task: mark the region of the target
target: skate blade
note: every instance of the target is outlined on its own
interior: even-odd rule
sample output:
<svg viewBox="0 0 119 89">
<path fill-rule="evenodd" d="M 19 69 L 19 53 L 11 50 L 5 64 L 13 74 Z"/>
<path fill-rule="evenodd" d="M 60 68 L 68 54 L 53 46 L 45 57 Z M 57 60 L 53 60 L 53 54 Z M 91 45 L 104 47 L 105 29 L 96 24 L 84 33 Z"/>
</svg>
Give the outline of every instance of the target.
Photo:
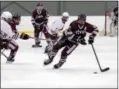
<svg viewBox="0 0 119 89">
<path fill-rule="evenodd" d="M 41 46 L 35 46 L 35 45 L 31 47 L 36 48 L 43 47 Z"/>
<path fill-rule="evenodd" d="M 12 64 L 14 62 L 11 61 L 7 61 L 6 64 Z"/>
</svg>

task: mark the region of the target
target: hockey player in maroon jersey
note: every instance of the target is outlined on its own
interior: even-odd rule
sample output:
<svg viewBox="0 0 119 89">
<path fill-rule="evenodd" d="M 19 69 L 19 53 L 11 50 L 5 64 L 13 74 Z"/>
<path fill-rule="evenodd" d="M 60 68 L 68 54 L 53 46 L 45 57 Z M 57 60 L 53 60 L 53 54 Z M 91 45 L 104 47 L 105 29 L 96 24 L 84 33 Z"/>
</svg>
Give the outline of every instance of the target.
<svg viewBox="0 0 119 89">
<path fill-rule="evenodd" d="M 34 27 L 34 31 L 35 43 L 32 47 L 42 47 L 40 44 L 39 36 L 40 32 L 43 32 L 46 38 L 48 38 L 48 33 L 46 29 L 46 27 L 48 20 L 48 16 L 49 16 L 47 11 L 44 9 L 43 4 L 39 3 L 38 2 L 37 7 L 32 13 L 32 23 Z"/>
<path fill-rule="evenodd" d="M 13 13 L 12 20 L 10 23 L 12 28 L 12 29 L 14 33 L 18 33 L 18 31 L 16 27 L 16 25 L 19 25 L 21 20 L 21 16 L 19 14 L 15 13 L 14 15 Z"/>
<path fill-rule="evenodd" d="M 75 50 L 78 45 L 86 45 L 87 43 L 86 44 L 85 39 L 86 33 L 90 33 L 89 39 L 88 42 L 89 44 L 93 44 L 95 37 L 96 36 L 98 32 L 97 27 L 91 24 L 86 22 L 86 15 L 84 14 L 80 14 L 78 17 L 78 19 L 72 22 L 70 25 L 69 30 L 68 28 L 65 32 L 64 30 L 63 36 L 58 39 L 58 40 L 54 45 L 52 51 L 51 50 L 48 54 L 49 59 L 48 59 L 44 61 L 44 65 L 47 65 L 51 63 L 59 50 L 63 47 L 64 47 L 63 51 L 61 53 L 61 57 L 58 63 L 54 65 L 55 70 L 56 69 L 59 68 L 65 63 L 68 56 L 69 55 Z"/>
<path fill-rule="evenodd" d="M 19 34 L 17 29 L 16 26 L 20 24 L 21 18 L 22 17 L 18 14 L 16 13 L 12 15 L 12 19 L 9 23 L 11 27 L 13 32 L 15 33 L 14 38 L 15 40 Z"/>
</svg>

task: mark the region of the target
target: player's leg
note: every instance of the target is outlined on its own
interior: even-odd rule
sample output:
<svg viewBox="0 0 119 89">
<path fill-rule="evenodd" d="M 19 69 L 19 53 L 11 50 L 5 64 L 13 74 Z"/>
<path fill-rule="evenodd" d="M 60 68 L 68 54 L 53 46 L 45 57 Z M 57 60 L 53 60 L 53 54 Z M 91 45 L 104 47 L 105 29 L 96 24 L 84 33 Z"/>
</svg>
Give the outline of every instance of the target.
<svg viewBox="0 0 119 89">
<path fill-rule="evenodd" d="M 42 47 L 40 44 L 39 35 L 41 31 L 41 29 L 35 28 L 34 33 L 35 41 L 35 45 L 31 46 L 34 47 Z"/>
<path fill-rule="evenodd" d="M 58 37 L 55 35 L 49 35 L 50 39 L 49 37 L 49 42 L 45 49 L 45 53 L 47 53 L 51 51 L 55 42 L 56 42 L 59 37 Z"/>
<path fill-rule="evenodd" d="M 43 53 L 47 53 L 49 48 L 50 50 L 51 48 L 52 43 L 51 39 L 51 35 L 48 31 L 48 28 L 46 27 L 44 27 L 43 31 L 41 32 L 43 32 L 45 37 L 47 40 L 47 44 L 48 44 L 45 49 L 45 52 Z"/>
<path fill-rule="evenodd" d="M 64 39 L 65 38 L 59 38 L 55 44 L 54 44 L 52 49 L 49 53 L 48 51 L 48 55 L 49 59 L 45 60 L 44 65 L 47 65 L 51 63 L 59 50 L 60 49 L 66 45 L 67 44 Z"/>
<path fill-rule="evenodd" d="M 9 62 L 13 62 L 14 60 L 14 58 L 17 52 L 19 47 L 18 48 L 18 44 L 14 41 L 12 40 L 8 43 L 8 47 L 11 51 L 10 50 L 10 54 L 7 60 Z"/>
<path fill-rule="evenodd" d="M 53 47 L 53 43 L 51 39 L 50 38 L 48 44 L 45 48 L 45 52 L 43 53 L 47 53 L 51 51 Z"/>
<path fill-rule="evenodd" d="M 71 54 L 78 45 L 78 44 L 69 43 L 63 50 L 61 54 L 61 57 L 58 63 L 54 65 L 55 70 L 56 69 L 59 68 L 65 63 L 68 56 L 69 55 Z"/>
<path fill-rule="evenodd" d="M 5 49 L 7 49 L 7 43 L 10 42 L 6 39 L 4 39 L 0 37 L 0 50 Z"/>
<path fill-rule="evenodd" d="M 48 28 L 44 26 L 42 31 L 44 34 L 45 38 L 48 39 L 50 38 L 50 35 L 48 31 L 47 32 Z M 48 43 L 50 42 L 47 40 L 47 44 Z"/>
</svg>

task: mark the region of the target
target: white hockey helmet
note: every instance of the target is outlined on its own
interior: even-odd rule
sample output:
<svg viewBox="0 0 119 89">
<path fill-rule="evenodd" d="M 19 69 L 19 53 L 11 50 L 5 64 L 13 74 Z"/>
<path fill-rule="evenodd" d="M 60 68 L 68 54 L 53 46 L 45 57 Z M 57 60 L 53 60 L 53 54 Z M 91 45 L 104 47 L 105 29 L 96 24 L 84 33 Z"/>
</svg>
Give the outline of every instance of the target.
<svg viewBox="0 0 119 89">
<path fill-rule="evenodd" d="M 69 17 L 69 13 L 67 12 L 63 12 L 62 17 Z"/>
<path fill-rule="evenodd" d="M 62 19 L 67 21 L 69 17 L 69 13 L 67 12 L 63 12 L 62 17 Z"/>
<path fill-rule="evenodd" d="M 1 14 L 1 18 L 6 19 L 4 20 L 12 19 L 12 14 L 10 12 L 6 11 L 5 11 Z"/>
</svg>

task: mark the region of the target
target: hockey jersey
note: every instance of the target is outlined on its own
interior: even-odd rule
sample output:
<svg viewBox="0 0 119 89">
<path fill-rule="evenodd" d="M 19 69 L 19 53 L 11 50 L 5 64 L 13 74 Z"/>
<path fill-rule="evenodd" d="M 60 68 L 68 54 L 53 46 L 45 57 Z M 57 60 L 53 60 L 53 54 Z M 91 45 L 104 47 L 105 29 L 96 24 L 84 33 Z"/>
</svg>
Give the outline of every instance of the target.
<svg viewBox="0 0 119 89">
<path fill-rule="evenodd" d="M 12 33 L 12 28 L 11 27 L 5 20 L 1 19 L 1 32 L 5 39 L 9 39 L 13 37 L 14 35 L 13 31 Z"/>
<path fill-rule="evenodd" d="M 61 18 L 59 19 L 58 19 L 52 22 L 52 23 L 49 27 L 49 33 L 54 34 L 58 34 L 62 29 L 63 31 L 63 29 L 65 25 L 65 23 L 63 23 Z"/>
</svg>

